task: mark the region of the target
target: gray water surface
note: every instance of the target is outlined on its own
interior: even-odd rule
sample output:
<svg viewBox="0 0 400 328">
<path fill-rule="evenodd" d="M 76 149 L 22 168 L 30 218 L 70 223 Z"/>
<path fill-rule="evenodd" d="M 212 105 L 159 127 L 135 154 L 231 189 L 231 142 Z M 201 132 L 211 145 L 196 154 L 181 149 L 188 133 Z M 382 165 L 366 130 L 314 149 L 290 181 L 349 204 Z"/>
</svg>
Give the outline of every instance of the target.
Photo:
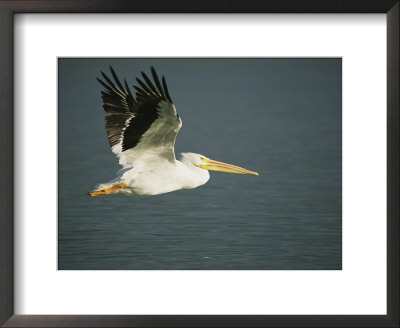
<svg viewBox="0 0 400 328">
<path fill-rule="evenodd" d="M 252 270 L 302 270 L 307 269 L 340 270 L 342 265 L 341 140 L 341 59 L 146 59 L 93 59 L 59 58 L 58 149 L 58 268 L 64 270 L 140 270 L 161 269 L 194 270 L 203 269 Z M 108 73 L 108 65 L 113 66 L 120 78 L 126 77 L 130 87 L 142 69 L 148 73 L 151 65 L 166 78 L 171 97 L 184 124 L 177 137 L 176 152 L 193 152 L 260 172 L 259 176 L 231 174 L 212 172 L 210 181 L 202 187 L 155 196 L 137 196 L 111 195 L 91 198 L 86 194 L 98 183 L 112 179 L 120 168 L 108 145 L 104 128 L 104 115 L 100 94 L 101 87 L 96 80 L 102 70 Z"/>
</svg>

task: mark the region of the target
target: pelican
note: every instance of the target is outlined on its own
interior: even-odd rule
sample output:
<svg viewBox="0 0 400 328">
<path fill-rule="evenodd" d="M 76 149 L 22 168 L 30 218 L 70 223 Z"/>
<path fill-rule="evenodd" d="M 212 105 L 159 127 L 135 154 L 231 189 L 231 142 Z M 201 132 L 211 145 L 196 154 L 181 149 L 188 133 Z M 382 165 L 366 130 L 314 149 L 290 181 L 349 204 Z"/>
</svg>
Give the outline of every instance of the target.
<svg viewBox="0 0 400 328">
<path fill-rule="evenodd" d="M 209 170 L 232 173 L 258 175 L 258 173 L 233 165 L 217 161 L 196 153 L 182 153 L 180 161 L 175 158 L 174 147 L 176 136 L 182 125 L 182 122 L 171 99 L 164 76 L 160 81 L 153 66 L 151 69 L 153 83 L 145 73 L 141 72 L 143 80 L 136 78 L 137 84 L 133 86 L 136 91 L 136 99 L 132 94 L 125 79 L 122 85 L 113 68 L 109 66 L 113 81 L 103 72 L 100 72 L 104 80 L 96 78 L 105 89 L 101 92 L 103 107 L 106 113 L 105 124 L 108 141 L 112 151 L 117 157 L 122 168 L 115 179 L 108 182 L 97 185 L 96 189 L 87 194 L 91 196 L 114 194 L 141 195 L 154 195 L 166 193 L 182 189 L 192 189 L 205 184 L 210 179 Z"/>
</svg>

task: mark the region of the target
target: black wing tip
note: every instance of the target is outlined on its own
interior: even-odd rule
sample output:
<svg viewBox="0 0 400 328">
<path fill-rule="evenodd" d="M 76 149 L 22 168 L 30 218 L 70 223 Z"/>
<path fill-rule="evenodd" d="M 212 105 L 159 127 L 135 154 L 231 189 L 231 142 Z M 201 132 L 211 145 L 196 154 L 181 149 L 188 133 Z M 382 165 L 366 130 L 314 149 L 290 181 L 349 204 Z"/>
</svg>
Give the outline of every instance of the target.
<svg viewBox="0 0 400 328">
<path fill-rule="evenodd" d="M 100 71 L 100 73 L 104 79 L 108 80 L 109 78 L 105 72 L 104 71 Z M 110 71 L 113 76 L 117 76 L 116 75 L 115 71 L 111 65 L 109 65 L 109 67 Z M 101 81 L 100 79 L 96 77 L 97 80 L 100 81 Z"/>
<path fill-rule="evenodd" d="M 111 73 L 114 78 L 115 79 L 117 75 L 115 71 L 111 65 L 109 67 Z"/>
<path fill-rule="evenodd" d="M 112 67 L 113 66 L 110 66 L 110 70 L 115 82 L 119 88 L 123 91 L 126 91 L 123 88 L 123 87 L 116 73 Z"/>
<path fill-rule="evenodd" d="M 165 78 L 166 77 L 162 76 L 161 83 L 155 68 L 154 66 L 150 66 L 150 68 L 151 76 L 154 82 L 154 84 L 147 74 L 143 71 L 141 71 L 141 75 L 144 80 L 144 82 L 139 78 L 137 76 L 136 81 L 138 82 L 142 89 L 143 89 L 147 92 L 152 94 L 156 96 L 160 96 L 163 99 L 168 101 L 172 103 L 172 100 L 169 94 Z"/>
<path fill-rule="evenodd" d="M 117 75 L 115 71 L 112 66 L 108 67 L 110 68 L 110 71 L 113 76 L 113 77 L 118 79 Z"/>
<path fill-rule="evenodd" d="M 107 76 L 107 75 L 102 71 L 100 72 L 104 79 L 105 78 L 106 80 Z"/>
<path fill-rule="evenodd" d="M 112 74 L 114 75 L 115 74 L 116 76 L 116 73 L 112 65 L 109 65 L 109 69 Z"/>
<path fill-rule="evenodd" d="M 164 90 L 166 98 L 172 103 L 173 103 L 171 97 L 170 97 L 167 85 L 166 80 L 164 76 L 162 76 L 162 83 Z"/>
<path fill-rule="evenodd" d="M 135 100 L 131 92 L 126 79 L 124 79 L 122 84 L 113 67 L 110 64 L 109 67 L 111 74 L 107 75 L 104 71 L 100 71 L 101 77 L 96 77 L 96 80 L 105 88 L 101 92 L 103 102 L 103 106 L 104 110 L 108 113 L 130 113 L 134 111 L 135 104 Z"/>
<path fill-rule="evenodd" d="M 144 80 L 145 78 L 145 82 L 147 78 L 148 80 L 148 77 L 144 71 L 141 71 L 141 75 Z M 136 79 L 140 79 L 140 76 L 139 78 L 137 77 Z"/>
<path fill-rule="evenodd" d="M 164 95 L 164 92 L 159 80 L 158 76 L 153 66 L 151 66 L 151 71 L 153 79 L 159 92 Z"/>
</svg>

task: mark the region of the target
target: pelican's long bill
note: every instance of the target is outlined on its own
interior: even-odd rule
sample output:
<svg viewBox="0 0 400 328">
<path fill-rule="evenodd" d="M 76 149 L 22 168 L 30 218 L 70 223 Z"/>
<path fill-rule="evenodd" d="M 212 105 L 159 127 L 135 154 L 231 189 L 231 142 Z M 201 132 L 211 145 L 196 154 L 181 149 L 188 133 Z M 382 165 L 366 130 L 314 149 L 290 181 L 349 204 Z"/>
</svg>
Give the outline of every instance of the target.
<svg viewBox="0 0 400 328">
<path fill-rule="evenodd" d="M 214 160 L 205 157 L 201 157 L 201 161 L 205 162 L 203 163 L 205 164 L 195 165 L 198 167 L 208 170 L 218 171 L 223 172 L 239 174 L 246 174 L 259 175 L 257 172 L 251 171 L 237 166 Z"/>
</svg>

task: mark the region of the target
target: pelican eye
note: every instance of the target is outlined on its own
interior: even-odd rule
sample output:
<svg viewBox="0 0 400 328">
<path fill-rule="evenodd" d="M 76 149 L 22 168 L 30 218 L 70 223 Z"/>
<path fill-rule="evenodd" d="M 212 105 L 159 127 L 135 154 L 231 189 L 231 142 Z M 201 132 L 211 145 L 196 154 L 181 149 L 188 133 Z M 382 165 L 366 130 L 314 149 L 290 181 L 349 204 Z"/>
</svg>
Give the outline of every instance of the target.
<svg viewBox="0 0 400 328">
<path fill-rule="evenodd" d="M 204 162 L 208 162 L 208 158 L 207 158 L 203 156 L 202 157 L 201 155 L 200 160 Z"/>
</svg>

